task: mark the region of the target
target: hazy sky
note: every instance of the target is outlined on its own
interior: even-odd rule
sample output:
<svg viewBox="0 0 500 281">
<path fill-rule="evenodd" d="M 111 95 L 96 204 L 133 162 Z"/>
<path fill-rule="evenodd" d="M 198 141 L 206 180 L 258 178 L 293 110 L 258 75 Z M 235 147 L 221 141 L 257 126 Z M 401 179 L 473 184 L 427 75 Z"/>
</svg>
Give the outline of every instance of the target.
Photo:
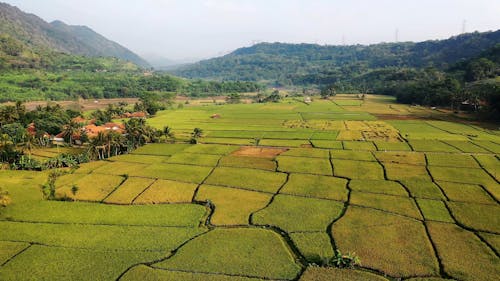
<svg viewBox="0 0 500 281">
<path fill-rule="evenodd" d="M 119 43 L 140 54 L 155 54 L 174 59 L 210 57 L 223 54 L 256 41 L 332 44 L 364 44 L 395 41 L 397 29 L 400 41 L 419 41 L 444 38 L 461 33 L 464 20 L 466 31 L 483 31 L 500 29 L 500 0 L 494 0 L 1 0 L 17 6 L 27 12 L 34 13 L 48 21 L 58 19 L 72 25 L 86 25 L 110 39 Z"/>
</svg>

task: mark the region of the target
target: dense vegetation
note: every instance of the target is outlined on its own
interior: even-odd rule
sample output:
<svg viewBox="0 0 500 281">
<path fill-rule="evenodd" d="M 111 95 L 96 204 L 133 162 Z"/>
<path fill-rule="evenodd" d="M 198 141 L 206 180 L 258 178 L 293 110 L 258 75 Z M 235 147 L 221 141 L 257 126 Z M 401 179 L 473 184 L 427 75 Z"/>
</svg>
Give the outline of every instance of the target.
<svg viewBox="0 0 500 281">
<path fill-rule="evenodd" d="M 80 98 L 103 98 L 136 97 L 141 96 L 145 92 L 168 92 L 191 95 L 217 95 L 223 93 L 255 92 L 263 88 L 259 85 L 251 82 L 219 82 L 193 81 L 177 78 L 170 75 L 153 73 L 140 67 L 147 64 L 134 54 L 85 27 L 68 26 L 61 22 L 47 23 L 33 15 L 28 15 L 17 9 L 6 4 L 0 3 L 0 102 L 10 101 L 43 100 L 64 100 Z"/>
<path fill-rule="evenodd" d="M 64 100 L 80 98 L 102 98 L 137 97 L 146 92 L 169 92 L 196 96 L 201 95 L 217 95 L 223 93 L 230 93 L 253 92 L 261 90 L 263 86 L 253 82 L 222 82 L 182 79 L 166 74 L 146 72 L 134 64 L 114 58 L 91 58 L 60 53 L 38 49 L 34 49 L 14 38 L 7 35 L 0 35 L 0 93 L 0 102 L 8 101 L 43 100 Z"/>
<path fill-rule="evenodd" d="M 500 42 L 500 31 L 492 32 L 466 34 L 439 41 L 429 41 L 418 43 L 407 42 L 403 43 L 385 43 L 366 46 L 361 45 L 345 46 L 324 46 L 309 44 L 263 43 L 246 48 L 239 49 L 228 55 L 204 61 L 178 69 L 173 73 L 190 78 L 206 78 L 224 80 L 266 81 L 278 85 L 306 85 L 329 84 L 341 81 L 348 80 L 373 70 L 387 67 L 414 68 L 435 67 L 442 70 L 464 59 L 471 58 Z"/>
<path fill-rule="evenodd" d="M 231 80 L 260 81 L 276 86 L 297 87 L 320 87 L 324 93 L 328 91 L 343 92 L 382 93 L 396 96 L 400 102 L 422 104 L 436 106 L 451 106 L 456 109 L 464 102 L 473 110 L 483 109 L 486 117 L 498 118 L 500 89 L 499 82 L 496 78 L 500 74 L 499 53 L 500 31 L 491 32 L 463 34 L 446 40 L 415 43 L 386 43 L 367 46 L 323 46 L 308 44 L 261 43 L 248 48 L 241 48 L 226 56 L 212 59 L 178 69 L 172 73 L 186 77 Z"/>
<path fill-rule="evenodd" d="M 87 56 L 92 57 L 116 57 L 136 64 L 145 67 L 149 66 L 147 62 L 131 51 L 115 42 L 109 40 L 85 26 L 71 26 L 59 21 L 48 23 L 35 15 L 25 13 L 17 8 L 4 3 L 0 3 L 0 33 L 12 36 L 34 48 L 39 49 L 53 50 L 70 54 Z"/>
</svg>

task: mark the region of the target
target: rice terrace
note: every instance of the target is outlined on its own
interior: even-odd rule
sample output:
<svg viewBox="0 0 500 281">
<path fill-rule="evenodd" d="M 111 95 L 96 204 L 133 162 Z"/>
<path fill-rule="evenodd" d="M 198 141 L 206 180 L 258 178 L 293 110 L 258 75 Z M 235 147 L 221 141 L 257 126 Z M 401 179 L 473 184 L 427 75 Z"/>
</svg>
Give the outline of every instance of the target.
<svg viewBox="0 0 500 281">
<path fill-rule="evenodd" d="M 1 187 L 11 195 L 12 203 L 0 213 L 0 280 L 316 280 L 494 280 L 499 276 L 500 222 L 499 202 L 500 194 L 500 132 L 468 124 L 437 120 L 446 114 L 422 107 L 396 104 L 391 97 L 370 95 L 361 101 L 356 95 L 338 95 L 328 100 L 316 99 L 309 103 L 290 98 L 271 104 L 197 105 L 161 112 L 147 120 L 149 125 L 161 128 L 167 123 L 179 134 L 187 134 L 196 126 L 204 129 L 198 144 L 177 143 L 147 144 L 131 153 L 81 165 L 60 175 L 55 182 L 55 200 L 44 200 L 40 188 L 49 172 L 0 171 Z M 339 268 L 334 266 L 338 252 L 344 257 L 359 259 L 353 267 Z"/>
</svg>

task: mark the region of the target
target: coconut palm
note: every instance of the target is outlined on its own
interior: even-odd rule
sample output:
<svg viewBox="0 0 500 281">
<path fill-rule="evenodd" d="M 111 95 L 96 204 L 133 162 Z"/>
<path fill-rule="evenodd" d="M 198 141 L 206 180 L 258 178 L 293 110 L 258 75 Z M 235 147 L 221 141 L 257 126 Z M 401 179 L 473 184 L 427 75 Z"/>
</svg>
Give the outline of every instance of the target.
<svg viewBox="0 0 500 281">
<path fill-rule="evenodd" d="M 73 143 L 73 136 L 78 133 L 81 132 L 82 127 L 81 124 L 76 122 L 72 120 L 72 121 L 63 127 L 63 131 L 62 132 L 64 136 L 64 138 L 69 140 L 69 144 L 72 145 Z"/>
</svg>

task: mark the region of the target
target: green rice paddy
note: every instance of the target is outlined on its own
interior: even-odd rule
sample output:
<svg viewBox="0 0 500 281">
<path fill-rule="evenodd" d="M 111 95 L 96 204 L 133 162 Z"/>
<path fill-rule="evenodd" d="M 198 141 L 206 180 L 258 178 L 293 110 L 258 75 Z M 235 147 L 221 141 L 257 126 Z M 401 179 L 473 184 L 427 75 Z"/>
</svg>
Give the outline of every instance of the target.
<svg viewBox="0 0 500 281">
<path fill-rule="evenodd" d="M 496 280 L 500 274 L 500 181 L 500 136 L 498 132 L 460 123 L 426 120 L 427 109 L 394 104 L 385 97 L 369 95 L 366 100 L 342 97 L 331 100 L 316 100 L 308 105 L 288 98 L 277 104 L 201 105 L 160 112 L 147 123 L 158 128 L 170 126 L 178 137 L 176 144 L 148 144 L 130 154 L 87 164 L 58 178 L 56 182 L 56 200 L 43 199 L 41 187 L 47 180 L 48 172 L 0 171 L 0 187 L 10 193 L 12 204 L 0 209 L 0 280 L 234 280 L 238 281 L 279 280 L 434 280 Z M 357 255 L 362 263 L 351 270 L 325 266 L 336 250 Z M 189 134 L 196 126 L 205 132 L 197 144 L 187 144 Z M 36 151 L 40 158 L 54 152 Z M 400 112 L 405 112 L 405 120 L 400 120 Z M 218 113 L 220 118 L 209 118 Z"/>
</svg>

